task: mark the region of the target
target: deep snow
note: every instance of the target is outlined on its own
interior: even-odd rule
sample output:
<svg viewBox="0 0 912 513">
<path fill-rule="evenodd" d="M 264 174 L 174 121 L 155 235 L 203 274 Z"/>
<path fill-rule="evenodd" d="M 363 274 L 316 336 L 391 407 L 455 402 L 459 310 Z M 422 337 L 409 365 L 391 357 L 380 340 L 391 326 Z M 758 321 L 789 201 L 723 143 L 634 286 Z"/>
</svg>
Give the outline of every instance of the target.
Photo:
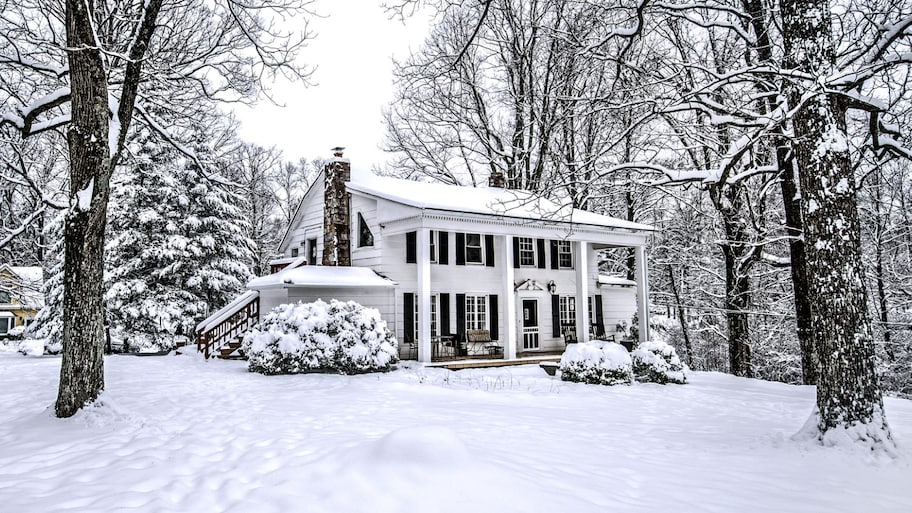
<svg viewBox="0 0 912 513">
<path fill-rule="evenodd" d="M 687 386 L 642 384 L 610 387 L 560 382 L 535 366 L 454 372 L 412 365 L 389 374 L 348 376 L 326 375 L 265 376 L 247 372 L 244 361 L 205 361 L 191 355 L 159 357 L 112 356 L 106 359 L 107 387 L 100 403 L 65 421 L 52 418 L 60 359 L 7 353 L 0 358 L 0 511 L 14 513 L 62 511 L 213 512 L 435 512 L 440 511 L 607 512 L 912 512 L 912 452 L 905 448 L 912 435 L 912 401 L 886 399 L 887 416 L 900 443 L 900 459 L 875 459 L 866 454 L 789 440 L 805 422 L 813 402 L 813 389 L 707 373 L 691 373 Z"/>
</svg>

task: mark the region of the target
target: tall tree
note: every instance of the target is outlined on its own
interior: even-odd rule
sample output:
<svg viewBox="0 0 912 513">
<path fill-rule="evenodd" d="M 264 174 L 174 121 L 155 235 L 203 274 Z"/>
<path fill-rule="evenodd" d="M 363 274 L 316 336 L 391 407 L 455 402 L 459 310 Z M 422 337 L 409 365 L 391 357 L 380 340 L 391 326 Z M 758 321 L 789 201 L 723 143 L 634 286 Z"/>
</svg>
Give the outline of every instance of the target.
<svg viewBox="0 0 912 513">
<path fill-rule="evenodd" d="M 62 7 L 45 1 L 25 0 L 4 11 L 4 45 L 0 53 L 0 65 L 40 87 L 29 87 L 0 118 L 0 124 L 15 128 L 23 138 L 68 124 L 70 206 L 65 228 L 64 271 L 64 354 L 55 414 L 65 418 L 96 398 L 104 386 L 102 271 L 107 206 L 112 175 L 121 159 L 135 113 L 168 140 L 168 124 L 152 114 L 155 110 L 168 113 L 174 124 L 180 124 L 180 116 L 201 108 L 201 100 L 253 100 L 262 82 L 279 73 L 305 79 L 308 73 L 293 61 L 304 42 L 307 28 L 284 31 L 274 21 L 297 14 L 306 15 L 307 0 L 269 0 L 253 5 L 236 0 L 164 2 L 160 0 L 66 0 Z M 55 41 L 66 40 L 63 53 Z"/>
<path fill-rule="evenodd" d="M 849 153 L 850 147 L 847 125 L 848 98 L 825 88 L 826 79 L 836 70 L 836 54 L 831 22 L 832 11 L 828 0 L 780 0 L 785 66 L 796 77 L 787 87 L 789 103 L 793 110 L 793 149 L 798 167 L 807 258 L 807 272 L 812 318 L 811 330 L 818 357 L 817 406 L 814 415 L 819 439 L 825 443 L 838 443 L 841 437 L 879 449 L 892 450 L 894 445 L 884 412 L 881 391 L 875 369 L 873 337 L 864 284 L 855 179 Z"/>
</svg>

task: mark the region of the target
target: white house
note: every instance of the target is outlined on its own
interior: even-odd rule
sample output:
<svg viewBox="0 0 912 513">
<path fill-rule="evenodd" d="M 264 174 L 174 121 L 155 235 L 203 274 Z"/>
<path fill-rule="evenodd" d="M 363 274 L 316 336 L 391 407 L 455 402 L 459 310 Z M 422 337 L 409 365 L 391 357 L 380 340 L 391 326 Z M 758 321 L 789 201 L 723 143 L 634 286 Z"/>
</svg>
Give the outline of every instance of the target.
<svg viewBox="0 0 912 513">
<path fill-rule="evenodd" d="M 248 314 L 258 317 L 281 303 L 335 298 L 355 301 L 378 309 L 399 340 L 403 357 L 422 361 L 485 352 L 486 356 L 516 358 L 518 354 L 563 350 L 568 336 L 584 342 L 592 336 L 612 336 L 619 321 L 629 322 L 638 311 L 640 338 L 647 338 L 646 307 L 647 292 L 645 246 L 652 227 L 562 206 L 525 192 L 496 187 L 475 188 L 364 175 L 352 177 L 349 162 L 339 153 L 326 166 L 324 180 L 317 180 L 304 197 L 280 245 L 284 259 L 275 263 L 288 267 L 248 283 L 248 298 L 228 307 L 200 325 L 199 330 L 212 330 L 254 297 L 258 303 Z M 598 250 L 620 247 L 635 247 L 637 280 L 632 281 L 598 275 Z"/>
</svg>

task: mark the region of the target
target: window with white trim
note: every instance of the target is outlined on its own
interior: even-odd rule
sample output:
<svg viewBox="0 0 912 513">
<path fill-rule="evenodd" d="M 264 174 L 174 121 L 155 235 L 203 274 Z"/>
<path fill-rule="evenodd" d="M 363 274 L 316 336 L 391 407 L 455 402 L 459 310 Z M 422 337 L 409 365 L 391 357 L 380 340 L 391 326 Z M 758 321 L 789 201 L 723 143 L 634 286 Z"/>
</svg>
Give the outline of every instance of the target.
<svg viewBox="0 0 912 513">
<path fill-rule="evenodd" d="M 438 336 L 438 326 L 439 322 L 438 317 L 438 300 L 439 296 L 435 294 L 430 296 L 431 331 L 431 338 Z M 418 294 L 415 294 L 414 307 L 414 340 L 419 340 L 419 307 Z"/>
<path fill-rule="evenodd" d="M 483 238 L 481 234 L 473 233 L 465 233 L 465 259 L 466 263 L 473 263 L 480 264 L 484 263 L 483 258 L 484 253 L 483 248 Z"/>
<path fill-rule="evenodd" d="M 535 242 L 532 238 L 522 237 L 518 239 L 519 259 L 520 266 L 536 266 L 536 261 Z"/>
<path fill-rule="evenodd" d="M 569 325 L 575 326 L 576 318 L 576 313 L 575 296 L 560 296 L 559 301 L 559 318 L 562 326 Z"/>
<path fill-rule="evenodd" d="M 466 330 L 481 330 L 488 329 L 487 322 L 487 296 L 481 295 L 474 296 L 472 295 L 466 295 L 466 303 L 465 314 Z"/>
<path fill-rule="evenodd" d="M 429 240 L 430 262 L 435 263 L 438 261 L 437 254 L 437 239 L 436 241 L 437 233 L 435 230 L 429 230 Z"/>
<path fill-rule="evenodd" d="M 572 251 L 572 246 L 570 241 L 562 241 L 557 241 L 557 252 L 559 267 L 562 268 L 572 268 L 573 264 Z"/>
<path fill-rule="evenodd" d="M 0 317 L 0 334 L 5 334 L 9 332 L 12 327 L 12 318 Z"/>
</svg>

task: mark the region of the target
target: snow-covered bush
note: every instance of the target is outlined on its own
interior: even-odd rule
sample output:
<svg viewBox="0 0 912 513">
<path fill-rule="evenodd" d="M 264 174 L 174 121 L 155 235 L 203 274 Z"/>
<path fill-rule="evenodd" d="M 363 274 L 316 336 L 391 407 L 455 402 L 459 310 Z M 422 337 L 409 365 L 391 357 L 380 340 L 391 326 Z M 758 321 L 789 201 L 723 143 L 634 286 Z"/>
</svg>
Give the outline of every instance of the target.
<svg viewBox="0 0 912 513">
<path fill-rule="evenodd" d="M 18 352 L 27 356 L 40 356 L 46 353 L 45 339 L 25 339 L 18 342 Z"/>
<path fill-rule="evenodd" d="M 673 383 L 682 384 L 686 383 L 685 367 L 672 346 L 662 341 L 654 340 L 641 343 L 631 354 L 634 375 L 639 382 L 653 382 L 661 384 Z"/>
<path fill-rule="evenodd" d="M 397 341 L 376 309 L 368 308 L 352 301 L 344 302 L 333 300 L 329 303 L 319 300 L 312 303 L 287 304 L 278 306 L 250 333 L 244 339 L 242 347 L 248 358 L 248 370 L 268 374 L 290 374 L 317 371 L 337 372 L 347 374 L 387 371 L 398 362 Z"/>
<path fill-rule="evenodd" d="M 628 384 L 632 382 L 633 376 L 631 359 L 627 350 L 619 344 L 611 342 L 588 342 L 568 345 L 560 361 L 561 380 L 602 385 Z"/>
</svg>

